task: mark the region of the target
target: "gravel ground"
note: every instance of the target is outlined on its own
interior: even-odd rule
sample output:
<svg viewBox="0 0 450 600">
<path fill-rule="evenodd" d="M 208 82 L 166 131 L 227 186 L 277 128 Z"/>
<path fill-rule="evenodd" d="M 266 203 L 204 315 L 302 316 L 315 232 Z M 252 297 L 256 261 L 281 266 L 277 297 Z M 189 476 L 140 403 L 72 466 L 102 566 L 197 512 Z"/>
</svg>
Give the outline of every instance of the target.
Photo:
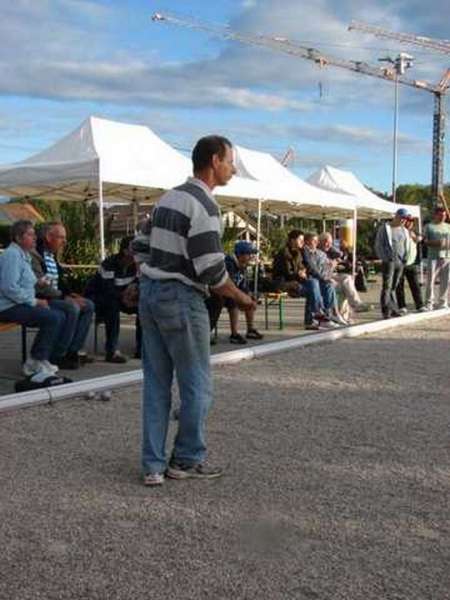
<svg viewBox="0 0 450 600">
<path fill-rule="evenodd" d="M 450 600 L 450 467 L 448 366 L 450 318 L 376 335 L 320 346 L 215 370 L 216 403 L 208 424 L 211 461 L 225 465 L 227 476 L 212 482 L 167 481 L 161 489 L 146 489 L 139 482 L 139 389 L 122 391 L 109 402 L 77 400 L 0 415 L 1 470 L 0 475 L 0 600 L 86 600 L 195 599 Z"/>
</svg>

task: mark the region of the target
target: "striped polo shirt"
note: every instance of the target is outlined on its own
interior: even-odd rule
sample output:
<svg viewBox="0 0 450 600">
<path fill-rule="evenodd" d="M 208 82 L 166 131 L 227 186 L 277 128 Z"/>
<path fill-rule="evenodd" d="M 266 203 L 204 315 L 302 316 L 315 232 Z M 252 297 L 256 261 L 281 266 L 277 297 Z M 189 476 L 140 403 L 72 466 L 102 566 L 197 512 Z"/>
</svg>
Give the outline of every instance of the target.
<svg viewBox="0 0 450 600">
<path fill-rule="evenodd" d="M 219 208 L 207 185 L 199 179 L 189 178 L 187 182 L 171 190 L 162 196 L 152 212 L 152 224 L 149 242 L 149 254 L 141 265 L 141 273 L 151 279 L 174 279 L 196 288 L 206 294 L 208 287 L 217 287 L 223 285 L 228 277 L 224 261 L 224 255 L 221 243 L 221 217 Z"/>
<path fill-rule="evenodd" d="M 49 281 L 50 285 L 55 289 L 58 289 L 59 277 L 58 267 L 53 253 L 47 251 L 43 251 L 43 257 L 45 265 L 46 273 L 46 277 Z"/>
</svg>

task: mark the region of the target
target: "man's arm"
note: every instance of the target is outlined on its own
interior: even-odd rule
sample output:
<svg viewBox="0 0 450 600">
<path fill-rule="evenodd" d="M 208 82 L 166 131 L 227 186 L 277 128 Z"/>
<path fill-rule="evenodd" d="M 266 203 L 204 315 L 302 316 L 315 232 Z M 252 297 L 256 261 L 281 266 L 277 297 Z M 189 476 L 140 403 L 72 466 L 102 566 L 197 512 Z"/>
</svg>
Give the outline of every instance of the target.
<svg viewBox="0 0 450 600">
<path fill-rule="evenodd" d="M 235 301 L 238 306 L 241 310 L 245 310 L 252 307 L 256 305 L 255 300 L 249 295 L 239 290 L 229 277 L 223 284 L 215 287 L 211 287 L 215 294 L 220 296 L 224 296 L 230 298 Z"/>
</svg>

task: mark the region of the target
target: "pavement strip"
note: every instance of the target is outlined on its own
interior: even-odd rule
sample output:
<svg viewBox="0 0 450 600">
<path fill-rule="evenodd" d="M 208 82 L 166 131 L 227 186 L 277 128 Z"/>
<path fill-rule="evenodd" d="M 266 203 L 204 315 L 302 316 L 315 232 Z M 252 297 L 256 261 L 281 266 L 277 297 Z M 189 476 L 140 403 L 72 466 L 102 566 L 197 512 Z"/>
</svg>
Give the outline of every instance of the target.
<svg viewBox="0 0 450 600">
<path fill-rule="evenodd" d="M 231 364 L 246 360 L 263 357 L 310 345 L 327 343 L 346 338 L 355 337 L 413 324 L 450 315 L 450 309 L 441 309 L 428 312 L 409 314 L 401 317 L 360 324 L 289 339 L 261 344 L 246 348 L 214 354 L 211 358 L 211 365 Z M 50 404 L 57 401 L 78 397 L 82 398 L 142 383 L 143 377 L 142 368 L 132 371 L 94 378 L 63 385 L 20 393 L 11 394 L 0 397 L 0 413 L 42 404 Z"/>
</svg>

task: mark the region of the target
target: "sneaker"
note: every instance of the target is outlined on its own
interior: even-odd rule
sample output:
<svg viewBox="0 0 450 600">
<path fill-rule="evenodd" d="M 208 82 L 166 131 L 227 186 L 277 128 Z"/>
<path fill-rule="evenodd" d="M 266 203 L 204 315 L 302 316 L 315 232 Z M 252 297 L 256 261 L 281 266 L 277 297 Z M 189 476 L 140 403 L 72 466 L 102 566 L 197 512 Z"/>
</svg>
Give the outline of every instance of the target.
<svg viewBox="0 0 450 600">
<path fill-rule="evenodd" d="M 330 318 L 331 322 L 333 322 L 339 325 L 345 326 L 349 324 L 348 323 L 342 315 L 338 314 L 334 315 L 333 314 Z"/>
<path fill-rule="evenodd" d="M 143 482 L 145 486 L 159 486 L 163 484 L 164 482 L 164 474 L 160 473 L 148 473 L 144 475 Z"/>
<path fill-rule="evenodd" d="M 55 374 L 53 370 L 48 370 L 45 366 L 43 361 L 35 361 L 37 369 L 30 378 L 31 381 L 35 383 L 43 383 L 47 379 L 54 376 Z"/>
<path fill-rule="evenodd" d="M 418 314 L 419 313 L 429 312 L 430 309 L 426 306 L 423 306 L 417 309 Z"/>
<path fill-rule="evenodd" d="M 193 465 L 189 465 L 172 461 L 169 465 L 167 472 L 169 478 L 181 480 L 184 479 L 213 479 L 221 477 L 223 473 L 222 469 L 209 466 L 205 463 L 201 463 Z"/>
<path fill-rule="evenodd" d="M 38 365 L 38 361 L 32 358 L 28 358 L 23 365 L 22 370 L 23 374 L 28 377 L 32 375 L 38 371 L 39 369 Z"/>
<path fill-rule="evenodd" d="M 307 324 L 305 324 L 305 330 L 317 331 L 320 330 L 320 325 L 318 321 L 314 320 L 312 321 L 314 322 Z"/>
<path fill-rule="evenodd" d="M 340 326 L 339 324 L 332 321 L 330 321 L 324 320 L 319 322 L 319 328 L 322 329 L 327 329 L 327 330 L 339 328 Z"/>
<path fill-rule="evenodd" d="M 238 344 L 242 345 L 247 343 L 246 339 L 240 334 L 238 333 L 236 334 L 234 334 L 230 335 L 229 340 L 230 343 L 233 344 Z"/>
<path fill-rule="evenodd" d="M 123 364 L 127 362 L 128 361 L 127 357 L 123 355 L 120 351 L 118 351 L 118 350 L 113 353 L 107 353 L 104 361 L 117 364 Z"/>
<path fill-rule="evenodd" d="M 58 368 L 65 369 L 74 370 L 80 368 L 80 360 L 77 353 L 73 352 L 70 352 L 57 361 Z"/>
<path fill-rule="evenodd" d="M 79 352 L 78 355 L 81 366 L 83 366 L 87 364 L 91 364 L 95 362 L 95 361 L 94 357 L 84 352 Z"/>
<path fill-rule="evenodd" d="M 401 308 L 398 311 L 400 315 L 406 315 L 408 312 L 407 308 L 405 307 Z"/>
<path fill-rule="evenodd" d="M 60 368 L 56 365 L 51 363 L 47 360 L 42 360 L 41 362 L 45 369 L 53 373 L 54 375 L 59 369 Z"/>
<path fill-rule="evenodd" d="M 264 336 L 259 332 L 255 329 L 250 329 L 247 331 L 246 338 L 249 339 L 260 340 L 264 338 Z"/>
</svg>

